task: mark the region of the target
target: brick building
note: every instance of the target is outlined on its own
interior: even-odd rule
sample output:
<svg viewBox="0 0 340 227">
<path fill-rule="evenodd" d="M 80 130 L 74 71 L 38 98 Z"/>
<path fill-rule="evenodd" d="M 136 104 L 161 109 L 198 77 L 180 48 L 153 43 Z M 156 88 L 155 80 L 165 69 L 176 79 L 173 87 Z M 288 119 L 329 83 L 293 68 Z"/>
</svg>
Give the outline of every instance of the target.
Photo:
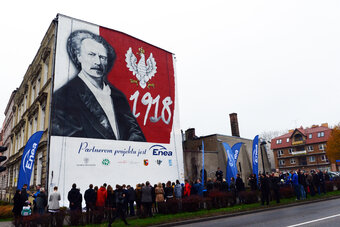
<svg viewBox="0 0 340 227">
<path fill-rule="evenodd" d="M 287 171 L 299 169 L 312 170 L 312 169 L 331 170 L 331 164 L 326 155 L 326 144 L 329 137 L 331 133 L 332 129 L 329 128 L 327 123 L 325 123 L 320 126 L 318 125 L 313 125 L 312 127 L 304 129 L 302 126 L 293 130 L 290 130 L 288 133 L 272 139 L 271 142 L 271 148 L 273 152 L 275 159 L 275 167 L 281 171 Z"/>
</svg>

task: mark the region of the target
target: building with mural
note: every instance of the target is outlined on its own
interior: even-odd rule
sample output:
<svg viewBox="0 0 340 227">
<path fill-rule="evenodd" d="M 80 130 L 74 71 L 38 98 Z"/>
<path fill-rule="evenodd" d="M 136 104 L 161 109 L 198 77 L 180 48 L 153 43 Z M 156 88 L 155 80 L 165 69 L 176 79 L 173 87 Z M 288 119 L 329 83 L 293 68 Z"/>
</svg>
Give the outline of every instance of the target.
<svg viewBox="0 0 340 227">
<path fill-rule="evenodd" d="M 314 125 L 310 127 L 304 128 L 302 127 L 291 130 L 285 134 L 272 139 L 271 142 L 271 148 L 273 152 L 275 158 L 275 162 L 276 168 L 280 170 L 285 172 L 298 169 L 311 170 L 315 169 L 326 170 L 331 170 L 331 164 L 327 157 L 326 152 L 327 146 L 326 148 L 327 141 L 331 133 L 332 128 L 329 128 L 327 123 L 319 125 Z"/>
<path fill-rule="evenodd" d="M 100 186 L 104 183 L 114 184 L 129 184 L 133 185 L 147 181 L 156 182 L 169 180 L 174 181 L 178 179 L 184 182 L 183 154 L 179 118 L 175 64 L 174 54 L 124 33 L 66 16 L 58 14 L 51 24 L 42 40 L 41 44 L 20 85 L 10 99 L 5 113 L 6 117 L 4 124 L 6 128 L 4 141 L 8 147 L 8 159 L 5 164 L 7 169 L 0 186 L 6 190 L 5 198 L 9 199 L 20 185 L 27 182 L 32 192 L 39 183 L 49 191 L 57 185 L 62 196 L 61 205 L 68 205 L 67 192 L 75 182 L 83 194 L 90 183 Z M 41 140 L 32 140 L 36 134 L 42 134 Z"/>
</svg>

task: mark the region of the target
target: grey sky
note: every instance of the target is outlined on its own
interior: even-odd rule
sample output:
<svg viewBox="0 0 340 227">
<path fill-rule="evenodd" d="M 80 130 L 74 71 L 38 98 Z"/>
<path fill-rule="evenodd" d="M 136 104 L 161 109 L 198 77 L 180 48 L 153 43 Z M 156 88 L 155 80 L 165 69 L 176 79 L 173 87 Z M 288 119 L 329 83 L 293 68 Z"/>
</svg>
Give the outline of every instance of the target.
<svg viewBox="0 0 340 227">
<path fill-rule="evenodd" d="M 2 33 L 0 45 L 1 55 L 0 73 L 2 81 L 1 85 L 0 120 L 4 120 L 4 111 L 11 93 L 15 88 L 20 86 L 23 76 L 34 57 L 49 25 L 58 12 L 62 14 L 124 32 L 177 54 L 177 77 L 179 97 L 181 128 L 185 130 L 190 127 L 195 127 L 198 136 L 217 133 L 230 135 L 229 113 L 238 112 L 241 137 L 251 138 L 265 131 L 280 130 L 328 122 L 331 126 L 340 122 L 340 91 L 339 87 L 340 77 L 340 1 L 315 1 L 311 0 L 299 1 L 254 0 L 244 1 L 156 1 L 83 1 L 6 1 L 1 4 L 0 22 Z"/>
</svg>

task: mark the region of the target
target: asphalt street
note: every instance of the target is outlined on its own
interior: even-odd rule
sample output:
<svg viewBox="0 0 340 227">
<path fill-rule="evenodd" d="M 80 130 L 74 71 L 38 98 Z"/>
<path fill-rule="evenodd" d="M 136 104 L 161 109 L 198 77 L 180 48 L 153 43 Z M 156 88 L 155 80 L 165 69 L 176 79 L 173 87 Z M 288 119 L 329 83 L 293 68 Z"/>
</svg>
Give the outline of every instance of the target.
<svg viewBox="0 0 340 227">
<path fill-rule="evenodd" d="M 196 226 L 194 227 L 203 226 L 201 227 L 211 226 L 216 227 L 235 226 L 267 227 L 273 226 L 278 227 L 288 227 L 309 226 L 336 227 L 340 227 L 340 199 L 333 199 L 335 200 L 330 200 L 307 204 L 279 209 L 271 210 L 225 218 L 221 218 L 213 220 L 193 223 L 185 225 L 178 225 L 181 226 Z"/>
</svg>

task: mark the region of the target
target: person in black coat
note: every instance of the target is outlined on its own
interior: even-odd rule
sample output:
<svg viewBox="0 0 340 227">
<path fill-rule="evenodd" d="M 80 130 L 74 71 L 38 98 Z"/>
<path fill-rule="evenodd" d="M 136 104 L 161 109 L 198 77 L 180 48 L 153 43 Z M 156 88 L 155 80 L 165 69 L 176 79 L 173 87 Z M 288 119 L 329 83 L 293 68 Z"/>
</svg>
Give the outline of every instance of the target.
<svg viewBox="0 0 340 227">
<path fill-rule="evenodd" d="M 261 204 L 264 205 L 265 200 L 266 202 L 266 204 L 269 205 L 270 186 L 270 184 L 269 180 L 265 174 L 262 174 L 260 180 L 261 199 Z"/>
<path fill-rule="evenodd" d="M 251 189 L 251 191 L 256 191 L 257 189 L 257 179 L 255 174 L 251 174 L 249 178 L 248 177 L 249 182 L 250 183 L 248 183 Z"/>
<path fill-rule="evenodd" d="M 319 176 L 314 170 L 312 174 L 313 176 L 313 183 L 315 187 L 318 192 L 319 196 L 321 194 L 320 191 L 320 181 Z"/>
<path fill-rule="evenodd" d="M 75 183 L 72 185 L 72 189 L 70 190 L 68 194 L 69 206 L 71 213 L 70 212 L 71 218 L 70 216 L 71 224 L 72 225 L 78 225 L 79 220 L 81 212 L 81 207 L 82 197 L 80 193 L 79 189 L 76 188 L 76 184 Z"/>
<path fill-rule="evenodd" d="M 237 177 L 235 183 L 236 188 L 236 192 L 239 198 L 239 202 L 242 203 L 244 202 L 244 199 L 241 192 L 246 190 L 245 189 L 244 183 L 241 177 L 240 178 L 240 174 L 237 174 Z"/>
<path fill-rule="evenodd" d="M 321 192 L 324 192 L 322 193 L 326 194 L 325 185 L 325 180 L 323 172 L 321 170 L 317 170 L 317 173 L 319 177 L 320 184 L 320 188 Z"/>
<path fill-rule="evenodd" d="M 40 188 L 40 192 L 37 196 L 36 199 L 36 203 L 38 214 L 42 215 L 43 214 L 44 214 L 46 206 L 47 206 L 47 195 L 45 194 L 45 190 L 44 188 Z"/>
<path fill-rule="evenodd" d="M 123 190 L 122 186 L 118 185 L 117 186 L 116 185 L 117 189 L 116 188 L 114 195 L 115 193 L 116 210 L 116 214 L 114 218 L 112 220 L 110 217 L 108 226 L 111 227 L 112 223 L 114 222 L 117 217 L 120 217 L 123 222 L 127 225 L 128 225 L 127 221 L 126 220 L 124 206 L 124 201 L 126 196 L 127 196 Z"/>
<path fill-rule="evenodd" d="M 223 180 L 223 171 L 220 170 L 220 167 L 218 167 L 216 173 L 215 172 L 216 179 L 217 181 L 222 182 Z"/>
<path fill-rule="evenodd" d="M 95 207 L 96 198 L 96 194 L 93 188 L 93 186 L 94 185 L 90 184 L 88 189 L 85 192 L 84 197 L 86 205 L 86 219 L 87 223 L 92 223 L 93 216 L 93 212 Z"/>
<path fill-rule="evenodd" d="M 229 188 L 228 184 L 224 178 L 223 181 L 222 181 L 220 190 L 224 192 L 227 192 L 228 190 L 228 186 Z"/>
<path fill-rule="evenodd" d="M 280 203 L 280 184 L 281 182 L 279 177 L 279 173 L 274 173 L 271 179 L 271 183 L 275 198 L 277 203 Z"/>
<path fill-rule="evenodd" d="M 134 202 L 136 199 L 136 193 L 134 189 L 134 188 L 129 185 L 128 184 L 127 188 L 129 207 L 129 212 L 130 216 L 134 216 L 135 214 L 134 206 Z"/>
<path fill-rule="evenodd" d="M 13 207 L 12 211 L 14 215 L 14 224 L 15 226 L 19 226 L 20 219 L 21 215 L 21 212 L 23 205 L 21 202 L 21 191 L 18 189 L 17 189 L 15 194 L 13 198 L 14 203 L 14 207 Z"/>
<path fill-rule="evenodd" d="M 80 199 L 80 193 L 78 189 L 76 188 L 76 184 L 74 184 L 73 183 L 72 188 L 68 193 L 69 206 L 70 210 L 79 210 L 79 201 L 81 205 Z"/>
<path fill-rule="evenodd" d="M 22 207 L 21 208 L 23 207 L 25 203 L 28 199 L 27 186 L 27 184 L 24 184 L 21 190 L 21 197 L 20 195 L 21 203 Z"/>
</svg>

